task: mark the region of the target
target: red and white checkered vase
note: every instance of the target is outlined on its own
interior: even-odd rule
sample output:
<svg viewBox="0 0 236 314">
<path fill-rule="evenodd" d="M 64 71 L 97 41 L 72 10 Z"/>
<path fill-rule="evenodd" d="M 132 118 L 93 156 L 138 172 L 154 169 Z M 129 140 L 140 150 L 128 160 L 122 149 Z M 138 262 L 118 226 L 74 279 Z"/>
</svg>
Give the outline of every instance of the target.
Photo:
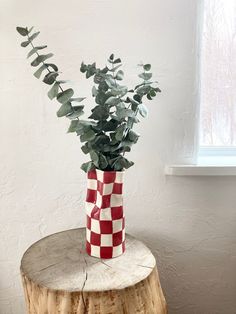
<svg viewBox="0 0 236 314">
<path fill-rule="evenodd" d="M 87 222 L 86 235 L 86 249 L 88 254 L 95 257 L 107 259 L 117 257 L 125 251 L 125 220 L 123 212 L 123 198 L 122 194 L 123 180 L 123 172 L 96 170 L 88 171 L 88 179 L 86 203 Z"/>
</svg>

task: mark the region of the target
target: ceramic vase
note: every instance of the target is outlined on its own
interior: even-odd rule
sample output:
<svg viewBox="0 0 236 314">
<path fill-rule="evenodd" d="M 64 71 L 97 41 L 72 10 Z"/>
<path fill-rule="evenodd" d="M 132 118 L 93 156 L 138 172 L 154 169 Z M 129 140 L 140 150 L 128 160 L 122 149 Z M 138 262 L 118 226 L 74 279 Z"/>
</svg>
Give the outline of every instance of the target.
<svg viewBox="0 0 236 314">
<path fill-rule="evenodd" d="M 125 219 L 123 211 L 123 197 L 122 193 L 123 185 L 123 176 L 124 172 L 114 171 L 104 171 L 96 169 L 87 173 L 87 186 L 86 209 L 87 218 L 86 235 L 86 250 L 88 254 L 94 257 L 105 259 L 114 258 L 124 253 L 125 249 Z"/>
</svg>

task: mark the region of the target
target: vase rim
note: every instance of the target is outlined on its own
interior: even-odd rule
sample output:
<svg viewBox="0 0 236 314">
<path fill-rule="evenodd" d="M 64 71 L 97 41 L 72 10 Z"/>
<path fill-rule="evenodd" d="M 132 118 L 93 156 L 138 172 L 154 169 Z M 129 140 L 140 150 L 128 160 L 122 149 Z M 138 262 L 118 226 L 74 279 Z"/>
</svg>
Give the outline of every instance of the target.
<svg viewBox="0 0 236 314">
<path fill-rule="evenodd" d="M 95 168 L 97 169 L 93 169 L 96 171 L 106 173 L 121 173 L 122 174 L 126 172 L 124 171 L 117 171 L 115 170 L 107 171 L 99 169 Z"/>
</svg>

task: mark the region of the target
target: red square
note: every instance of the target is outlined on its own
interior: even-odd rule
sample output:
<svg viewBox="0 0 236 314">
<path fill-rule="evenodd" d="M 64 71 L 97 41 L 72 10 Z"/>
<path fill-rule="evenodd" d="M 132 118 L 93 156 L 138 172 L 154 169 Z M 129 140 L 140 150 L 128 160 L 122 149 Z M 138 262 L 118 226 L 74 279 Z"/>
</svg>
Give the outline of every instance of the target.
<svg viewBox="0 0 236 314">
<path fill-rule="evenodd" d="M 113 188 L 113 189 L 112 193 L 115 194 L 122 194 L 122 190 L 123 184 L 121 183 L 114 183 Z"/>
<path fill-rule="evenodd" d="M 87 214 L 87 227 L 90 231 L 91 229 L 91 219 Z"/>
<path fill-rule="evenodd" d="M 93 245 L 100 246 L 101 244 L 101 235 L 93 232 L 91 230 L 91 244 Z"/>
<path fill-rule="evenodd" d="M 111 207 L 111 212 L 112 220 L 119 219 L 121 219 L 123 216 L 123 206 L 118 206 L 120 207 Z"/>
<path fill-rule="evenodd" d="M 100 221 L 100 226 L 101 234 L 112 234 L 112 221 L 104 220 L 105 221 Z"/>
<path fill-rule="evenodd" d="M 106 208 L 110 207 L 110 203 L 111 195 L 103 195 L 102 197 L 102 201 L 101 208 Z"/>
<path fill-rule="evenodd" d="M 95 205 L 91 213 L 91 218 L 93 218 L 99 220 L 100 216 L 100 209 Z"/>
<path fill-rule="evenodd" d="M 115 171 L 112 171 L 108 172 L 104 172 L 104 181 L 102 182 L 107 183 L 113 183 L 115 180 L 116 176 L 116 172 Z"/>
<path fill-rule="evenodd" d="M 111 247 L 101 247 L 100 250 L 100 257 L 105 259 L 109 259 L 112 258 L 113 248 Z"/>
<path fill-rule="evenodd" d="M 87 240 L 86 243 L 86 251 L 90 256 L 91 254 L 91 246 L 89 242 Z"/>
<path fill-rule="evenodd" d="M 97 190 L 99 191 L 100 195 L 103 195 L 103 183 L 99 181 L 97 181 Z"/>
<path fill-rule="evenodd" d="M 86 202 L 93 203 L 97 202 L 96 201 L 97 195 L 97 191 L 95 190 L 87 189 L 87 193 Z"/>
<path fill-rule="evenodd" d="M 88 179 L 97 179 L 97 177 L 96 170 L 92 170 L 88 172 L 87 175 Z"/>
<path fill-rule="evenodd" d="M 113 236 L 113 246 L 117 246 L 121 244 L 122 242 L 122 231 L 115 233 L 111 236 Z"/>
</svg>

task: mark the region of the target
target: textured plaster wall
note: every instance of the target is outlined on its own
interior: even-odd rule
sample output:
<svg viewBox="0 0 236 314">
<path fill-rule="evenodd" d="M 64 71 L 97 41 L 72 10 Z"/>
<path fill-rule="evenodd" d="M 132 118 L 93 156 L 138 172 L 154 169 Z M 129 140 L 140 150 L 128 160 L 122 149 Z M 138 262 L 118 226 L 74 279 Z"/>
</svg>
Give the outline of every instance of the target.
<svg viewBox="0 0 236 314">
<path fill-rule="evenodd" d="M 32 69 L 26 59 L 26 50 L 19 47 L 20 39 L 15 30 L 16 25 L 33 25 L 42 32 L 38 44 L 48 44 L 50 52 L 55 52 L 55 61 L 63 72 L 63 77 L 73 80 L 73 87 L 81 97 L 90 93 L 90 83 L 82 79 L 79 69 L 81 61 L 91 62 L 95 60 L 102 65 L 111 51 L 123 58 L 127 82 L 136 81 L 137 63 L 141 60 L 152 63 L 163 92 L 158 99 L 149 104 L 150 116 L 136 128 L 143 135 L 129 157 L 135 161 L 135 166 L 126 172 L 125 193 L 125 208 L 127 220 L 127 230 L 147 243 L 156 256 L 162 283 L 171 314 L 236 314 L 236 280 L 235 276 L 236 250 L 235 229 L 236 225 L 235 194 L 236 180 L 232 177 L 181 177 L 165 177 L 163 170 L 166 163 L 190 162 L 194 154 L 194 128 L 197 123 L 196 116 L 197 91 L 195 82 L 196 72 L 196 25 L 198 1 L 190 0 L 134 0 L 80 0 L 60 1 L 0 0 L 0 71 L 1 75 L 0 158 L 0 314 L 24 314 L 24 302 L 19 273 L 20 258 L 30 244 L 42 237 L 61 230 L 83 226 L 85 218 L 83 206 L 85 191 L 85 176 L 79 166 L 86 158 L 80 153 L 80 145 L 76 136 L 66 134 L 68 120 L 58 119 L 55 114 L 58 105 L 47 98 L 46 93 L 47 87 L 32 77 Z M 87 100 L 88 109 L 91 103 Z"/>
</svg>

